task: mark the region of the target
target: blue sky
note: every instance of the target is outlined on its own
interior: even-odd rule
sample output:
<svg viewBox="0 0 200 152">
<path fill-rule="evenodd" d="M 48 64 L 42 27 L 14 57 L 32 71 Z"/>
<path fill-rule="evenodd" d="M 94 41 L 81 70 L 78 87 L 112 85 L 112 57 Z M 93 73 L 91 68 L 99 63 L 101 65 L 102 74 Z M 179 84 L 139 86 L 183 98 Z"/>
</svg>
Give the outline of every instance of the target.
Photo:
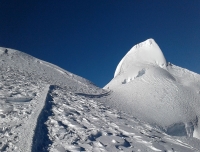
<svg viewBox="0 0 200 152">
<path fill-rule="evenodd" d="M 165 1 L 159 0 L 56 0 L 22 0 L 18 1 L 14 0 L 0 0 L 0 46 L 16 49 L 22 51 L 40 59 L 53 63 L 73 73 L 88 79 L 93 82 L 98 86 L 102 87 L 110 81 L 113 77 L 115 69 L 120 60 L 132 46 L 149 38 L 154 38 L 162 50 L 167 60 L 174 64 L 191 70 L 195 72 L 200 73 L 200 1 L 198 0 L 169 0 Z"/>
</svg>

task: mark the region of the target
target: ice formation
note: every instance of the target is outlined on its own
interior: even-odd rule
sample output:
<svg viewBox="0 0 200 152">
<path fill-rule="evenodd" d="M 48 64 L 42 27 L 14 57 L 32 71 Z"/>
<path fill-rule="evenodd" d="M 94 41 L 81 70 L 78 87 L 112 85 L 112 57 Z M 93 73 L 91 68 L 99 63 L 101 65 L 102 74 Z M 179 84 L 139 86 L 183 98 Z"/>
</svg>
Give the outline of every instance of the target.
<svg viewBox="0 0 200 152">
<path fill-rule="evenodd" d="M 117 66 L 114 77 L 105 87 L 113 91 L 112 95 L 112 100 L 109 101 L 110 105 L 119 109 L 127 112 L 145 121 L 162 129 L 167 133 L 171 135 L 177 135 L 192 136 L 200 139 L 200 122 L 198 121 L 200 117 L 200 101 L 199 103 L 200 98 L 199 94 L 200 86 L 199 82 L 200 78 L 198 74 L 192 72 L 173 65 L 167 65 L 166 60 L 160 48 L 153 39 L 149 39 L 134 46 L 123 58 Z"/>
<path fill-rule="evenodd" d="M 135 73 L 139 67 L 137 67 L 142 65 L 140 64 L 147 64 L 156 65 L 161 67 L 165 67 L 166 65 L 166 60 L 161 50 L 157 44 L 153 39 L 149 39 L 136 45 L 132 47 L 130 51 L 125 55 L 119 63 L 117 67 L 115 72 L 114 77 L 123 73 L 126 73 L 135 74 Z"/>
</svg>

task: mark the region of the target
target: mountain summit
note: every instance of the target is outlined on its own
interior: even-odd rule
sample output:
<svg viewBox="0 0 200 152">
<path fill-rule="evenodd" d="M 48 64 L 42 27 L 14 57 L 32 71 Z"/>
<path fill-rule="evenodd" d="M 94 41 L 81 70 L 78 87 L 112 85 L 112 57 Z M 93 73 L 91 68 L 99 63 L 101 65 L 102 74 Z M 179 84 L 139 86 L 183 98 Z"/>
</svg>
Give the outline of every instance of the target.
<svg viewBox="0 0 200 152">
<path fill-rule="evenodd" d="M 166 67 L 166 60 L 161 50 L 157 44 L 153 39 L 149 39 L 145 41 L 135 45 L 130 50 L 122 59 L 119 63 L 117 67 L 115 72 L 114 77 L 123 73 L 129 73 L 134 75 L 135 73 L 135 69 L 137 69 L 139 65 L 137 64 L 147 64 L 156 65 L 162 67 Z"/>
<path fill-rule="evenodd" d="M 160 48 L 153 39 L 149 39 L 132 47 L 128 53 L 122 58 L 117 67 L 113 79 L 103 88 L 108 88 L 112 90 L 111 99 L 109 102 L 110 105 L 124 111 L 156 126 L 165 131 L 167 134 L 179 136 L 186 136 L 200 138 L 200 101 L 200 97 L 199 93 L 200 87 L 200 76 L 197 74 L 187 70 L 171 64 L 167 65 L 166 60 Z"/>
</svg>

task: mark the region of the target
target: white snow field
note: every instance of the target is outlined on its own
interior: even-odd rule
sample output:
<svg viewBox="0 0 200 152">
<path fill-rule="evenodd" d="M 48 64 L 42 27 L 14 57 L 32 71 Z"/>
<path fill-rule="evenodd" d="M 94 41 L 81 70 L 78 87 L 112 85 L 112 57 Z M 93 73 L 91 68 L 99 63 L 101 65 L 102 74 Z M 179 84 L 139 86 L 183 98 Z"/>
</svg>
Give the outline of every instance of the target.
<svg viewBox="0 0 200 152">
<path fill-rule="evenodd" d="M 35 58 L 22 52 L 7 48 L 0 48 L 0 147 L 0 151 L 15 152 L 77 152 L 81 151 L 92 152 L 134 152 L 138 151 L 143 152 L 161 151 L 172 152 L 181 152 L 200 151 L 200 130 L 199 126 L 200 106 L 200 76 L 188 70 L 166 63 L 166 60 L 161 50 L 153 39 L 150 39 L 134 46 L 121 61 L 117 67 L 114 78 L 102 89 L 97 87 L 89 81 L 47 62 Z"/>
</svg>

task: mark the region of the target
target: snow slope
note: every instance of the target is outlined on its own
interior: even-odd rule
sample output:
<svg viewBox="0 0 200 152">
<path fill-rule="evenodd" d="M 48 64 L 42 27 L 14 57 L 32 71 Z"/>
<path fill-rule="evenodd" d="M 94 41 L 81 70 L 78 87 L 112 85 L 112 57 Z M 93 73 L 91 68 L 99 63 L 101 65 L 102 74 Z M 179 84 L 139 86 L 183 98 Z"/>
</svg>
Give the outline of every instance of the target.
<svg viewBox="0 0 200 152">
<path fill-rule="evenodd" d="M 108 152 L 125 151 L 129 152 L 136 151 L 179 151 L 181 152 L 200 151 L 199 145 L 200 141 L 192 136 L 198 137 L 198 106 L 198 98 L 199 90 L 198 75 L 187 70 L 174 66 L 167 66 L 165 59 L 157 44 L 152 39 L 135 46 L 131 52 L 120 63 L 115 73 L 115 78 L 103 89 L 97 87 L 87 80 L 71 73 L 47 62 L 35 58 L 22 52 L 7 48 L 0 48 L 0 151 L 15 152 L 72 152 L 81 151 Z M 146 53 L 150 49 L 149 53 L 146 57 L 141 55 Z"/>
<path fill-rule="evenodd" d="M 159 128 L 171 135 L 195 137 L 200 138 L 200 99 L 199 91 L 200 89 L 200 76 L 197 74 L 190 71 L 171 64 L 166 64 L 166 60 L 161 50 L 153 39 L 149 39 L 134 46 L 123 58 L 117 66 L 114 78 L 103 88 L 108 88 L 113 91 L 109 98 L 109 105 L 118 109 L 123 110 L 150 124 Z"/>
</svg>

